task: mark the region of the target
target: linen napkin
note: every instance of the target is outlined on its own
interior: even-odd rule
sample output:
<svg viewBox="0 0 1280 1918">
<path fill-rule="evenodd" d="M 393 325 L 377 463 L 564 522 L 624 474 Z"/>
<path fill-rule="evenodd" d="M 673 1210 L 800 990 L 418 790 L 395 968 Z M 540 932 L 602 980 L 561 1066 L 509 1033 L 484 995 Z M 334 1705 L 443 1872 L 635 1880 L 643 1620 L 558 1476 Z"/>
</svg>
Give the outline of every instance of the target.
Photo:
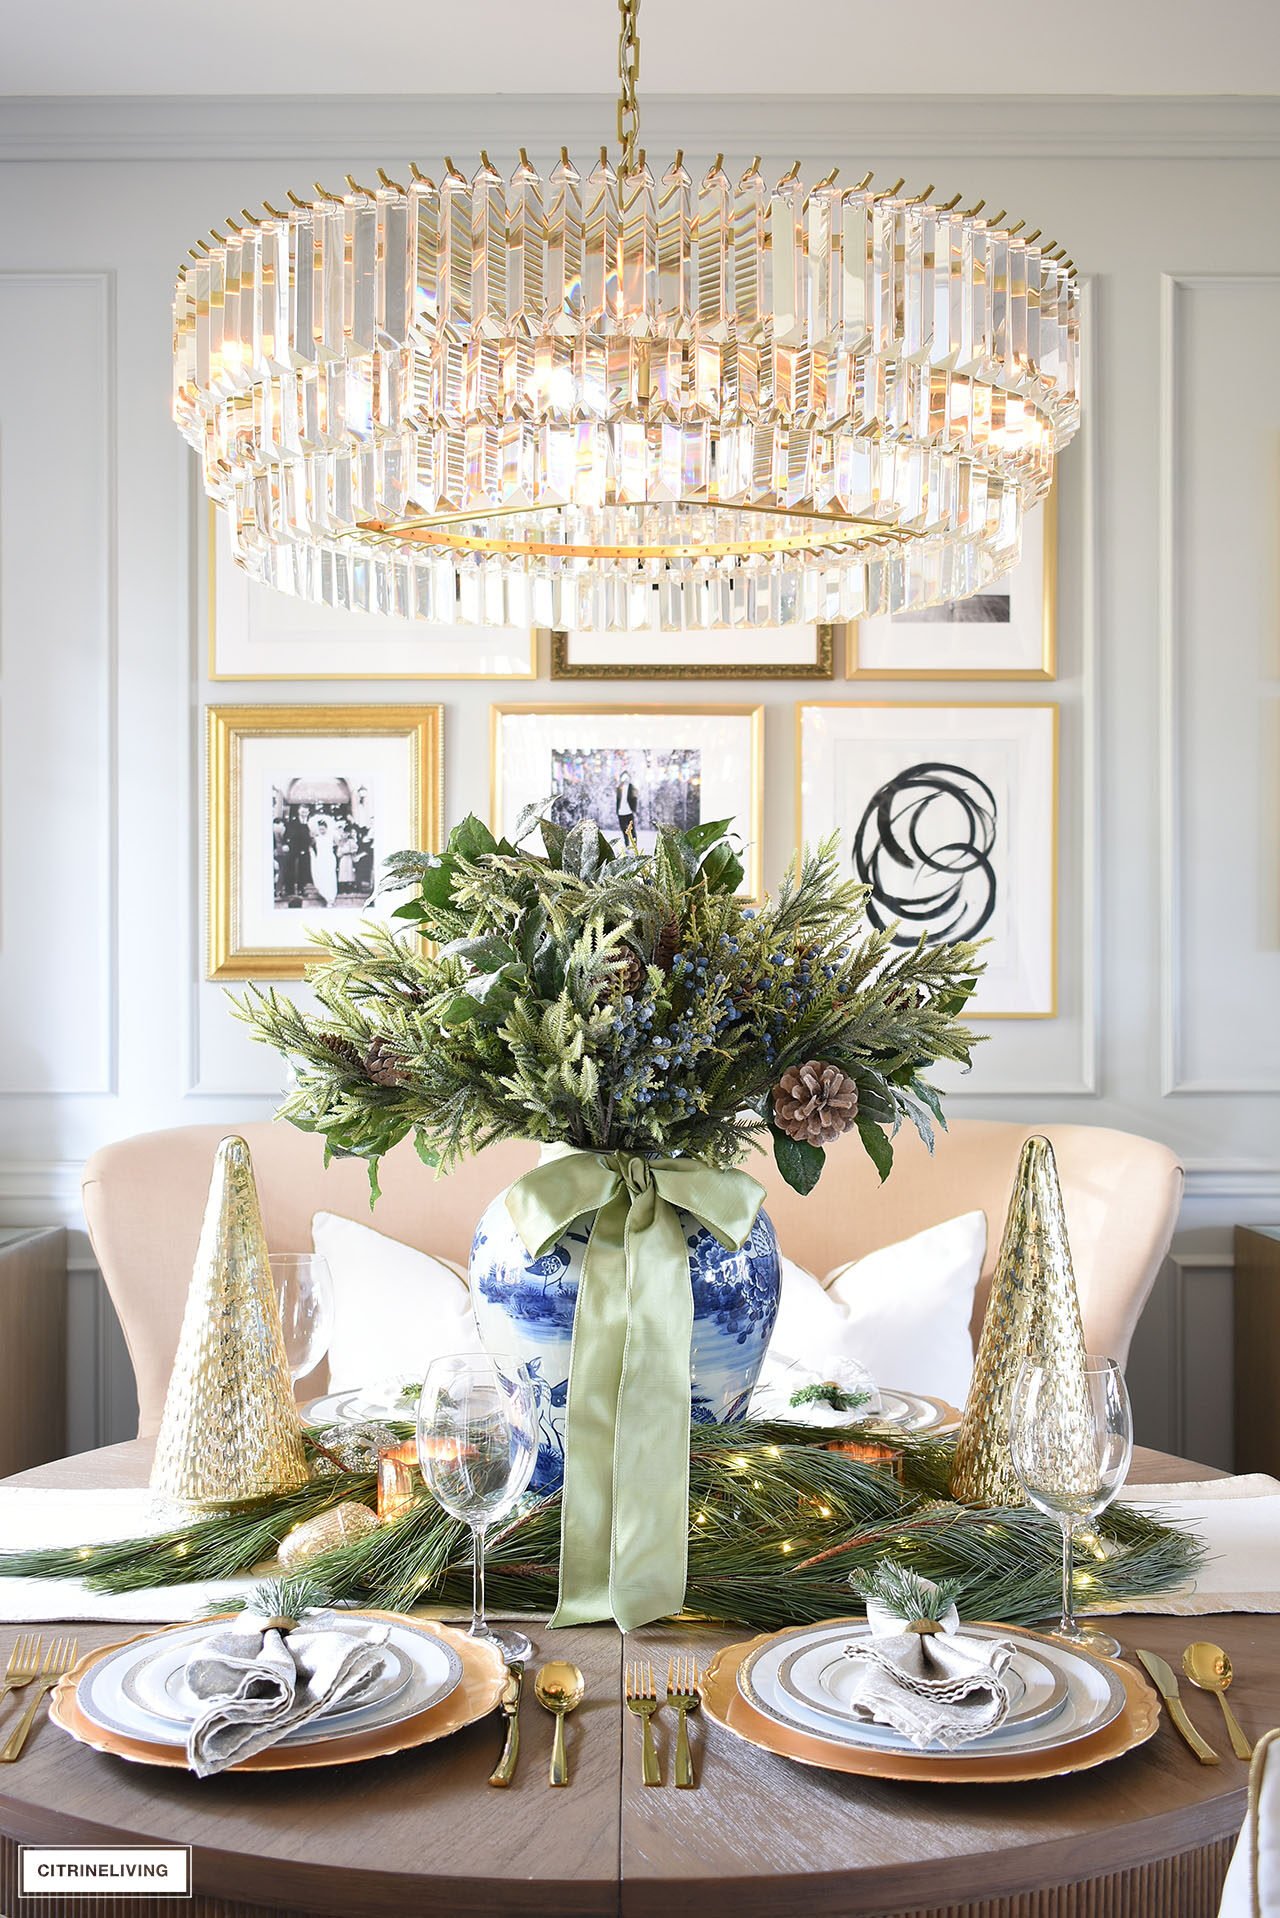
<svg viewBox="0 0 1280 1918">
<path fill-rule="evenodd" d="M 312 1613 L 288 1630 L 275 1621 L 247 1611 L 231 1624 L 224 1623 L 193 1649 L 185 1668 L 186 1685 L 201 1703 L 187 1737 L 188 1764 L 198 1777 L 210 1776 L 269 1747 L 341 1701 L 358 1701 L 388 1670 L 386 1624 L 357 1631 L 343 1628 L 333 1614 Z"/>
<path fill-rule="evenodd" d="M 941 1611 L 934 1632 L 911 1629 L 922 1621 L 909 1621 L 868 1596 L 867 1613 L 870 1635 L 844 1645 L 844 1655 L 864 1667 L 864 1674 L 851 1703 L 856 1716 L 892 1726 L 920 1748 L 935 1743 L 951 1750 L 1000 1727 L 1009 1713 L 1011 1696 L 1004 1675 L 1016 1649 L 1011 1643 L 981 1638 L 963 1631 L 954 1604 Z"/>
<path fill-rule="evenodd" d="M 784 1358 L 768 1356 L 751 1399 L 749 1416 L 816 1426 L 846 1426 L 852 1421 L 874 1419 L 881 1409 L 881 1398 L 872 1376 L 860 1363 L 846 1358 L 834 1358 L 821 1368 Z M 857 1401 L 851 1406 L 847 1402 L 850 1397 Z"/>
</svg>

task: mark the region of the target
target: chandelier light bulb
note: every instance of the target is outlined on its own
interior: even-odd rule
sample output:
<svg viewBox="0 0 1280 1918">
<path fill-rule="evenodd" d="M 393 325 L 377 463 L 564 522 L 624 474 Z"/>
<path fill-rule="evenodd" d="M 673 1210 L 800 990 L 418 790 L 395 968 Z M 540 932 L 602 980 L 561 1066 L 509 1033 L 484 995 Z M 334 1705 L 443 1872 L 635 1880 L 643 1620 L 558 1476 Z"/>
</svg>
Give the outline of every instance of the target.
<svg viewBox="0 0 1280 1918">
<path fill-rule="evenodd" d="M 637 145 L 635 0 L 623 0 L 619 153 L 580 171 L 566 152 L 543 174 L 522 151 L 507 179 L 482 149 L 478 169 L 358 183 L 224 222 L 179 271 L 174 307 L 174 416 L 202 460 L 206 491 L 228 516 L 234 557 L 253 578 L 312 601 L 433 621 L 625 631 L 841 621 L 920 608 L 986 590 L 1018 560 L 1023 515 L 1051 490 L 1056 455 L 1079 425 L 1079 301 L 1073 263 L 1024 224 L 893 187 L 840 186 L 836 169 L 806 189 L 797 165 L 771 183 L 757 161 L 731 174 L 722 154 L 697 178 L 679 153 L 659 172 Z"/>
</svg>

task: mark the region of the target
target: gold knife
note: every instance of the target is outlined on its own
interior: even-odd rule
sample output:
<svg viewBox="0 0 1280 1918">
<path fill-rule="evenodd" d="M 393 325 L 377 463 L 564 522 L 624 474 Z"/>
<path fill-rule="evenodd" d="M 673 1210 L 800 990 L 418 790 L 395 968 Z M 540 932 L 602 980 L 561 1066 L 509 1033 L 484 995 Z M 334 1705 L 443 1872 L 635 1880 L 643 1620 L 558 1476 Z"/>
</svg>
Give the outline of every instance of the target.
<svg viewBox="0 0 1280 1918">
<path fill-rule="evenodd" d="M 512 1783 L 516 1769 L 519 1747 L 519 1707 L 524 1670 L 523 1661 L 513 1660 L 508 1662 L 506 1679 L 499 1703 L 499 1707 L 506 1722 L 506 1733 L 504 1747 L 498 1764 L 488 1781 L 492 1787 L 507 1787 Z"/>
<path fill-rule="evenodd" d="M 1220 1757 L 1193 1725 L 1180 1701 L 1178 1681 L 1172 1669 L 1164 1659 L 1149 1651 L 1139 1650 L 1137 1656 L 1157 1687 L 1166 1705 L 1171 1720 L 1200 1762 L 1206 1765 L 1220 1764 Z"/>
</svg>

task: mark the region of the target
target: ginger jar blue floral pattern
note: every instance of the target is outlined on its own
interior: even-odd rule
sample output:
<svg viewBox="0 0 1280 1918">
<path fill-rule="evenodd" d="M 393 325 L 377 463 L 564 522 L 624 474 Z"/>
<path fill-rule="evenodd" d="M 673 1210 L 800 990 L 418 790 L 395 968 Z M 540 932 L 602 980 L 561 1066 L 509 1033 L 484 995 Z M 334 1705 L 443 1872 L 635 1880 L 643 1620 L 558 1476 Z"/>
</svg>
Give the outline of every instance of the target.
<svg viewBox="0 0 1280 1918">
<path fill-rule="evenodd" d="M 488 1206 L 476 1229 L 469 1263 L 472 1300 L 483 1342 L 489 1350 L 510 1352 L 528 1367 L 537 1395 L 540 1429 L 538 1462 L 532 1480 L 533 1489 L 545 1493 L 559 1488 L 563 1478 L 565 1416 L 574 1313 L 582 1264 L 592 1223 L 591 1214 L 578 1219 L 542 1257 L 530 1256 L 514 1228 L 502 1193 Z M 694 1306 L 691 1358 L 691 1410 L 694 1421 L 733 1422 L 744 1417 L 777 1317 L 781 1278 L 777 1241 L 771 1222 L 762 1209 L 741 1251 L 730 1251 L 686 1212 L 678 1215 L 687 1245 Z"/>
</svg>

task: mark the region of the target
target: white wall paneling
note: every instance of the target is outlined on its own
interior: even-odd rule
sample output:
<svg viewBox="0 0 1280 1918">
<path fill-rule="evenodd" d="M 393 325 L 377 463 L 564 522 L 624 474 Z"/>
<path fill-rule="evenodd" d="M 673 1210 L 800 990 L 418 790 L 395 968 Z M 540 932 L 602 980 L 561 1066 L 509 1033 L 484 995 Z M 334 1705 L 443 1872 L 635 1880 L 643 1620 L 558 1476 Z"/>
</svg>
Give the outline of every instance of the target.
<svg viewBox="0 0 1280 1918">
<path fill-rule="evenodd" d="M 1280 276 L 1215 274 L 1164 278 L 1162 322 L 1161 658 L 1164 675 L 1162 1068 L 1165 1094 L 1276 1094 L 1280 1088 L 1280 892 L 1280 569 L 1276 531 L 1280 521 L 1280 392 L 1254 375 L 1251 345 L 1280 333 Z"/>
<path fill-rule="evenodd" d="M 645 133 L 652 151 L 677 142 L 780 160 L 817 155 L 1006 204 L 1067 243 L 1088 278 L 1091 338 L 1085 430 L 1061 463 L 1058 682 L 1043 687 L 877 682 L 881 699 L 1050 698 L 1062 704 L 1061 1018 L 996 1023 L 955 1099 L 956 1115 L 1104 1123 L 1167 1139 L 1192 1167 L 1174 1256 L 1139 1332 L 1131 1372 L 1143 1435 L 1222 1458 L 1230 1433 L 1230 1226 L 1280 1216 L 1280 846 L 1280 689 L 1275 527 L 1280 521 L 1280 402 L 1258 375 L 1280 325 L 1280 106 L 1259 100 L 717 98 L 648 101 Z M 0 1223 L 78 1222 L 78 1168 L 98 1143 L 151 1127 L 267 1116 L 282 1080 L 278 1062 L 234 1023 L 221 990 L 202 981 L 202 711 L 207 702 L 440 699 L 445 708 L 446 814 L 488 808 L 488 704 L 513 689 L 465 682 L 207 683 L 199 494 L 193 461 L 167 418 L 172 271 L 197 233 L 240 206 L 367 164 L 507 147 L 552 153 L 562 119 L 576 148 L 611 135 L 608 101 L 453 97 L 447 100 L 0 100 L 0 366 L 0 800 Z M 129 1372 L 83 1236 L 73 1247 L 73 1442 L 127 1430 Z M 733 698 L 766 707 L 766 873 L 775 880 L 793 846 L 795 699 L 866 697 L 866 685 L 835 684 L 736 683 Z M 521 699 L 585 698 L 582 687 L 552 685 L 545 660 Z M 687 683 L 644 682 L 645 701 L 696 697 Z M 627 687 L 605 681 L 591 695 L 624 702 Z"/>
</svg>

